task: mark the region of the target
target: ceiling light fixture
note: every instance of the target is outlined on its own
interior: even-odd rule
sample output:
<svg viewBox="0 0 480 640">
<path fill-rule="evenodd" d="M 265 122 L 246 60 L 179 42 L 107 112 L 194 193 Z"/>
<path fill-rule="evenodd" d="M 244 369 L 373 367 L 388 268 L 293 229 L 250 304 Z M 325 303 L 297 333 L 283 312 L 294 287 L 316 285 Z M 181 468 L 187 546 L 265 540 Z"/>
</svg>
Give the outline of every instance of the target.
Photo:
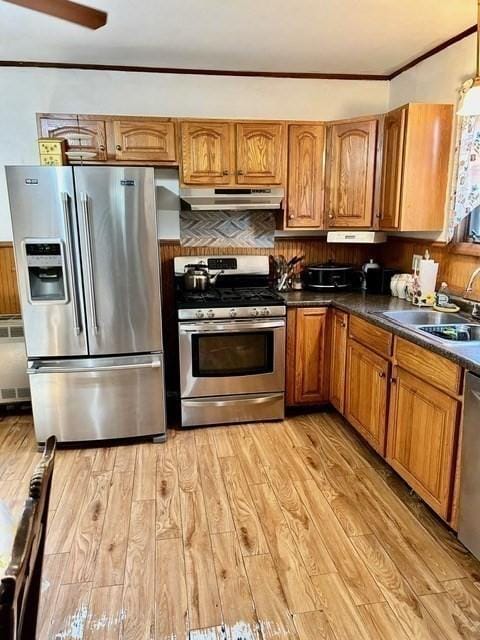
<svg viewBox="0 0 480 640">
<path fill-rule="evenodd" d="M 477 33 L 477 44 L 476 67 L 476 76 L 471 86 L 464 95 L 462 105 L 457 114 L 461 116 L 476 116 L 480 115 L 480 0 L 478 1 Z"/>
</svg>

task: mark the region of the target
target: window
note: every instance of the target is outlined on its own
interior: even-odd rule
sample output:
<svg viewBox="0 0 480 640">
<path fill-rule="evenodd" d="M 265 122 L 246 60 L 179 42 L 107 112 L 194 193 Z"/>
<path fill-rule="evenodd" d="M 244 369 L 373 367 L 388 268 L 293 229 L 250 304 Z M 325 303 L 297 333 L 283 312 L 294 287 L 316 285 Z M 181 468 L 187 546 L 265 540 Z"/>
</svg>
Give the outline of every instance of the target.
<svg viewBox="0 0 480 640">
<path fill-rule="evenodd" d="M 454 240 L 453 251 L 473 255 L 480 255 L 480 116 L 460 117 L 458 122 L 457 139 L 453 172 L 452 210 L 450 220 L 450 237 Z"/>
</svg>

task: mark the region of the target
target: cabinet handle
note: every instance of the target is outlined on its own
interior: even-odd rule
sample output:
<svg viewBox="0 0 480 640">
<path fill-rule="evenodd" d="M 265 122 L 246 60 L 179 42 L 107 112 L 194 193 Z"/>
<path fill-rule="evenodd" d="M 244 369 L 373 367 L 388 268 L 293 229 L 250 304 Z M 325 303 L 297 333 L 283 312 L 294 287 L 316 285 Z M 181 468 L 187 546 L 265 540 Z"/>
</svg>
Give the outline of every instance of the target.
<svg viewBox="0 0 480 640">
<path fill-rule="evenodd" d="M 390 379 L 390 383 L 392 384 L 396 384 L 397 380 L 396 378 L 391 377 Z"/>
<path fill-rule="evenodd" d="M 383 372 L 379 372 L 379 374 L 378 374 L 380 378 L 385 378 L 386 374 Z"/>
<path fill-rule="evenodd" d="M 238 170 L 237 173 L 238 175 L 242 175 L 244 174 L 243 170 Z"/>
<path fill-rule="evenodd" d="M 225 176 L 229 175 L 229 171 L 227 170 L 223 170 L 223 175 Z"/>
<path fill-rule="evenodd" d="M 121 145 L 116 145 L 116 149 L 117 151 L 121 151 L 122 149 Z"/>
<path fill-rule="evenodd" d="M 288 219 L 294 219 L 295 217 L 295 215 L 293 211 L 291 209 L 288 217 L 290 218 Z"/>
<path fill-rule="evenodd" d="M 328 216 L 329 219 L 333 219 L 334 217 L 334 215 L 331 211 L 328 215 Z"/>
<path fill-rule="evenodd" d="M 342 322 L 341 325 L 342 328 L 346 328 L 347 324 L 344 322 Z"/>
<path fill-rule="evenodd" d="M 99 150 L 103 152 L 104 150 L 105 152 L 105 147 L 104 145 L 100 145 L 99 148 Z"/>
</svg>

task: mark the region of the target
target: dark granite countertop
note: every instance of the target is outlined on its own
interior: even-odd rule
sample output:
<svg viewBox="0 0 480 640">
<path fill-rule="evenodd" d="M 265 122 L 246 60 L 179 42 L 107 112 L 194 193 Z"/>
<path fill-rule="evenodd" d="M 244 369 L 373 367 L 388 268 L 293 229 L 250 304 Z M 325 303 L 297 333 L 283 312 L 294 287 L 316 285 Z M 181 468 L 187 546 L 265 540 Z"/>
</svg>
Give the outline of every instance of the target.
<svg viewBox="0 0 480 640">
<path fill-rule="evenodd" d="M 480 376 L 480 346 L 466 343 L 451 345 L 413 330 L 404 325 L 399 324 L 383 316 L 381 312 L 390 311 L 409 310 L 416 309 L 410 303 L 391 296 L 368 294 L 356 292 L 333 294 L 302 290 L 285 292 L 280 293 L 288 306 L 295 307 L 331 306 L 363 318 L 374 324 L 447 358 Z M 467 316 L 467 321 L 471 320 Z"/>
</svg>

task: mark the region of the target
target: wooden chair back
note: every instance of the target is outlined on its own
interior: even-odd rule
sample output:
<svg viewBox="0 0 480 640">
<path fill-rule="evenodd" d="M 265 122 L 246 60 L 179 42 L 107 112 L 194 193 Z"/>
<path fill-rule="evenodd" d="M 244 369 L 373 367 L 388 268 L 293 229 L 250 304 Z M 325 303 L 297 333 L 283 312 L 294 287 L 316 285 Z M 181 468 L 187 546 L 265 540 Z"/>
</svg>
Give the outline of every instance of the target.
<svg viewBox="0 0 480 640">
<path fill-rule="evenodd" d="M 52 436 L 46 441 L 43 455 L 33 474 L 30 482 L 29 493 L 14 540 L 10 562 L 0 583 L 0 639 L 5 640 L 35 640 L 41 585 L 41 579 L 46 533 L 49 502 L 56 444 L 56 438 Z"/>
</svg>

